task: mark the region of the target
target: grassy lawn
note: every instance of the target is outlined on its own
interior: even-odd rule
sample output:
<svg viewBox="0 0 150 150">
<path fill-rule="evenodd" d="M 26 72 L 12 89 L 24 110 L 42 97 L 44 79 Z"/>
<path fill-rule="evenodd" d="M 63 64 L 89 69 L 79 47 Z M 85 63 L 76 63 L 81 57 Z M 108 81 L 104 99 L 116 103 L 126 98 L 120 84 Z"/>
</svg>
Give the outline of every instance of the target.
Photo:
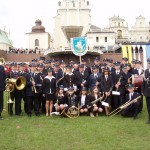
<svg viewBox="0 0 150 150">
<path fill-rule="evenodd" d="M 47 117 L 43 116 L 39 117 L 33 116 L 30 118 L 23 114 L 23 116 L 16 116 L 10 117 L 5 110 L 3 113 L 4 120 L 0 121 L 0 150 L 94 150 L 98 149 L 109 150 L 150 150 L 150 125 L 144 124 L 147 120 L 147 111 L 144 103 L 144 109 L 137 120 L 133 120 L 132 118 L 123 118 L 119 115 L 112 117 L 113 118 L 103 116 L 95 117 L 96 118 L 84 117 L 82 116 L 76 119 L 61 118 L 58 116 Z"/>
</svg>

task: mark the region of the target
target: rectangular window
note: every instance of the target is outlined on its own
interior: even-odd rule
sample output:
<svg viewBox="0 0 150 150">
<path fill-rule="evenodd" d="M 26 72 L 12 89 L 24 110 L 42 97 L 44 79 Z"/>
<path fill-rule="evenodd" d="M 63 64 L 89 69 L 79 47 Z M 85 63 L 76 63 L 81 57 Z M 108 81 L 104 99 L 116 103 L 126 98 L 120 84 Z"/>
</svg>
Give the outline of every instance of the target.
<svg viewBox="0 0 150 150">
<path fill-rule="evenodd" d="M 107 42 L 107 37 L 105 37 L 105 42 Z"/>
<path fill-rule="evenodd" d="M 99 42 L 99 37 L 96 37 L 96 42 Z"/>
</svg>

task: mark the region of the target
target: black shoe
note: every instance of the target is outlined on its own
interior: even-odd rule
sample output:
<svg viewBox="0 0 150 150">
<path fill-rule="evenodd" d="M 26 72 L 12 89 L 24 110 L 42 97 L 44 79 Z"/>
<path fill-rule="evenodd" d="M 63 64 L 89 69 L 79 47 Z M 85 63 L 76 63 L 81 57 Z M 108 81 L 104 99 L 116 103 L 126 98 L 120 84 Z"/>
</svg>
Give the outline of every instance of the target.
<svg viewBox="0 0 150 150">
<path fill-rule="evenodd" d="M 146 123 L 146 124 L 150 124 L 150 120 L 149 119 Z"/>
</svg>

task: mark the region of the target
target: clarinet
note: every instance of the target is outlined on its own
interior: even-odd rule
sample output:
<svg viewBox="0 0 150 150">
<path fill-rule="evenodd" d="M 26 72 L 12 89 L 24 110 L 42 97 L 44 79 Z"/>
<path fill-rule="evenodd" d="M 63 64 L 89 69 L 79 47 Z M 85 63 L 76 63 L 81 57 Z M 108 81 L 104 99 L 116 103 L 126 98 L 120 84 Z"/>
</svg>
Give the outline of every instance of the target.
<svg viewBox="0 0 150 150">
<path fill-rule="evenodd" d="M 113 89 L 114 85 L 112 85 L 108 92 L 111 93 Z M 104 103 L 106 101 L 107 97 L 107 95 L 103 101 Z"/>
<path fill-rule="evenodd" d="M 98 103 L 97 102 L 102 100 L 104 97 L 104 91 L 102 97 L 99 98 L 91 102 L 90 106 L 87 106 L 88 109 L 94 106 L 91 105 Z"/>
</svg>

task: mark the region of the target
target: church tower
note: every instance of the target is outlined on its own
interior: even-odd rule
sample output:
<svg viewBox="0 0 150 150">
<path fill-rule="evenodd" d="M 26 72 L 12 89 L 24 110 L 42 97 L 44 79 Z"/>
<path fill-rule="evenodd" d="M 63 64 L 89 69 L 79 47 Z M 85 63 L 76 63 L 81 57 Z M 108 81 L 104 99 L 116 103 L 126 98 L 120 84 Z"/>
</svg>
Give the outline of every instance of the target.
<svg viewBox="0 0 150 150">
<path fill-rule="evenodd" d="M 69 49 L 70 47 L 70 38 L 84 36 L 88 32 L 91 22 L 90 10 L 89 5 L 89 1 L 87 0 L 62 0 L 58 2 L 57 16 L 54 17 L 55 21 L 54 36 L 54 48 L 56 49 L 65 48 Z"/>
</svg>

